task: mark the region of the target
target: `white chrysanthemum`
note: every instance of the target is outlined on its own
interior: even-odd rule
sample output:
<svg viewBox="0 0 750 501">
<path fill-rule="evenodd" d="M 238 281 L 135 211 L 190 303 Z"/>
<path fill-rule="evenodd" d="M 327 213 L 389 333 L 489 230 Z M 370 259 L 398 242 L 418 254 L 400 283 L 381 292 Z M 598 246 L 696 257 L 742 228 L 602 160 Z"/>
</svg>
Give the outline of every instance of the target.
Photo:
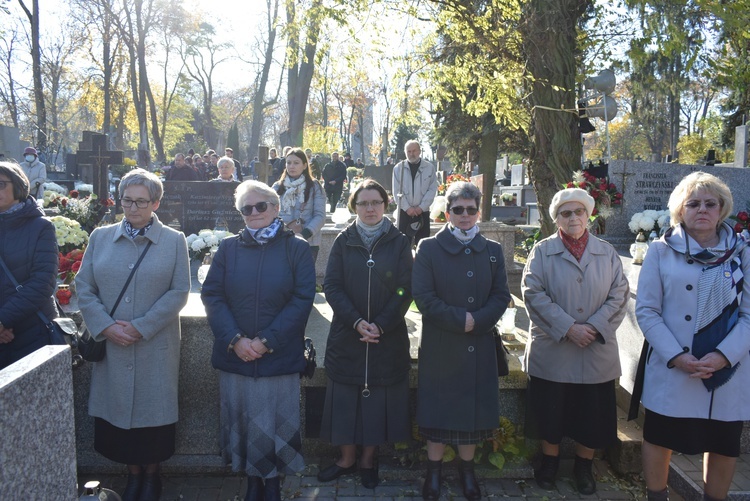
<svg viewBox="0 0 750 501">
<path fill-rule="evenodd" d="M 218 246 L 219 240 L 216 236 L 217 235 L 208 235 L 204 238 L 204 242 L 205 242 L 207 246 L 211 247 Z"/>
<path fill-rule="evenodd" d="M 193 251 L 197 252 L 205 248 L 206 246 L 206 242 L 205 244 L 204 240 L 199 238 L 200 239 L 197 239 L 192 243 L 190 247 Z"/>
<path fill-rule="evenodd" d="M 669 226 L 670 224 L 670 216 L 668 211 L 663 211 L 664 213 L 658 218 L 657 222 L 660 228 L 664 228 Z"/>
<path fill-rule="evenodd" d="M 433 202 L 430 207 L 430 216 L 433 220 L 439 217 L 441 213 L 445 213 L 447 209 L 447 198 L 441 195 L 434 198 Z"/>
<path fill-rule="evenodd" d="M 62 195 L 66 195 L 68 194 L 68 190 L 64 187 L 53 182 L 46 182 L 45 181 L 44 186 L 45 191 L 49 191 L 57 193 Z"/>
<path fill-rule="evenodd" d="M 202 238 L 206 238 L 205 237 L 213 234 L 213 231 L 209 229 L 203 229 L 198 232 L 198 236 Z"/>
<path fill-rule="evenodd" d="M 604 219 L 606 219 L 613 215 L 614 212 L 612 208 L 608 206 L 600 206 L 598 210 L 598 215 Z"/>
<path fill-rule="evenodd" d="M 572 178 L 573 182 L 577 184 L 585 181 L 582 171 L 576 171 L 575 173 L 574 171 Z"/>
<path fill-rule="evenodd" d="M 190 234 L 187 238 L 186 236 L 187 245 L 189 246 L 199 237 L 195 234 Z"/>
</svg>

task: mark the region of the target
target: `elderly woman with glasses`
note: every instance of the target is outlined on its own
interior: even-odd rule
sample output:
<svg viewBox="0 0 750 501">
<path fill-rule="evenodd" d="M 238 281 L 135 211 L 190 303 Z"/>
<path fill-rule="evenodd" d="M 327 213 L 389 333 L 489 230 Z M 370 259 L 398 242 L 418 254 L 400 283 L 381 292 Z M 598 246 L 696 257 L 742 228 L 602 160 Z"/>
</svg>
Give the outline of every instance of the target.
<svg viewBox="0 0 750 501">
<path fill-rule="evenodd" d="M 594 208 L 594 199 L 583 189 L 569 188 L 557 192 L 550 203 L 549 212 L 558 227 L 558 232 L 540 242 L 532 249 L 523 273 L 521 288 L 531 324 L 522 367 L 528 375 L 525 434 L 529 437 L 542 440 L 542 464 L 535 472 L 536 483 L 544 490 L 554 490 L 559 460 L 559 445 L 564 435 L 576 441 L 574 475 L 577 488 L 581 494 L 592 494 L 597 489 L 592 470 L 592 461 L 595 449 L 609 446 L 616 438 L 617 423 L 615 396 L 615 379 L 621 375 L 616 330 L 624 318 L 629 289 L 618 254 L 610 244 L 590 234 L 587 229 L 588 219 Z"/>
<path fill-rule="evenodd" d="M 744 238 L 736 234 L 725 220 L 732 212 L 733 200 L 728 186 L 714 175 L 696 171 L 683 178 L 668 199 L 671 227 L 663 237 L 650 246 L 639 277 L 636 310 L 637 320 L 647 342 L 642 357 L 645 371 L 642 399 L 645 410 L 642 451 L 644 476 L 650 500 L 666 500 L 669 465 L 673 450 L 686 454 L 703 454 L 704 501 L 721 500 L 727 497 L 740 449 L 743 421 L 750 420 L 750 293 L 743 277 L 750 272 L 750 251 Z"/>
<path fill-rule="evenodd" d="M 49 319 L 58 317 L 53 296 L 58 266 L 58 252 L 53 223 L 44 218 L 44 213 L 30 194 L 29 180 L 20 166 L 14 163 L 0 162 L 0 257 L 13 275 L 12 279 L 0 266 L 0 370 L 42 347 L 50 343 L 50 335 L 44 321 L 37 315 L 39 311 Z M 17 288 L 16 283 L 23 287 Z"/>
<path fill-rule="evenodd" d="M 89 401 L 89 414 L 95 418 L 94 448 L 108 459 L 128 465 L 129 474 L 123 500 L 157 500 L 162 492 L 158 465 L 173 455 L 175 448 L 175 430 L 178 417 L 178 379 L 180 355 L 180 328 L 179 313 L 187 301 L 190 285 L 188 251 L 184 235 L 162 224 L 154 212 L 158 208 L 163 191 L 161 180 L 153 174 L 136 168 L 122 178 L 120 188 L 124 217 L 121 223 L 98 228 L 93 231 L 75 279 L 79 306 L 86 325 L 96 340 L 106 342 L 106 355 L 102 361 L 93 363 L 93 368 Z M 132 272 L 132 280 L 125 286 Z"/>
<path fill-rule="evenodd" d="M 250 180 L 242 183 L 236 188 L 235 203 L 247 226 L 240 234 L 223 240 L 214 258 L 200 293 L 214 338 L 212 364 L 219 372 L 221 409 L 220 418 L 220 446 L 224 459 L 234 470 L 246 473 L 249 478 L 245 500 L 280 500 L 280 475 L 300 472 L 305 467 L 301 452 L 300 419 L 300 374 L 306 366 L 304 355 L 304 333 L 315 295 L 315 271 L 309 245 L 287 228 L 279 217 L 279 198 L 276 192 L 264 183 Z"/>
<path fill-rule="evenodd" d="M 227 156 L 223 156 L 217 161 L 218 177 L 217 177 L 209 181 L 216 182 L 236 182 L 235 171 L 236 169 L 235 164 L 233 159 Z"/>
<path fill-rule="evenodd" d="M 359 461 L 361 484 L 372 490 L 379 482 L 375 454 L 378 444 L 408 440 L 410 436 L 408 371 L 410 367 L 408 332 L 404 317 L 410 301 L 412 258 L 409 240 L 384 215 L 388 198 L 386 190 L 374 180 L 366 178 L 349 197 L 349 206 L 357 215 L 356 221 L 338 235 L 331 250 L 324 282 L 326 298 L 334 313 L 326 347 L 325 363 L 328 380 L 320 437 L 340 447 L 341 458 L 318 474 L 318 480 L 329 481 L 357 470 L 356 445 L 363 446 Z"/>
<path fill-rule="evenodd" d="M 467 499 L 476 500 L 482 497 L 474 472 L 474 455 L 477 444 L 492 436 L 492 430 L 497 427 L 499 413 L 498 390 L 498 373 L 494 335 L 496 325 L 511 300 L 501 245 L 482 236 L 478 226 L 481 191 L 471 183 L 459 182 L 450 185 L 447 194 L 447 224 L 433 237 L 421 240 L 417 248 L 412 277 L 413 296 L 422 315 L 422 328 L 419 352 L 419 369 L 417 417 L 420 433 L 427 441 L 428 466 L 422 494 L 425 499 L 438 499 L 440 495 L 441 466 L 446 443 L 456 445 L 460 456 L 459 471 L 463 492 Z"/>
</svg>

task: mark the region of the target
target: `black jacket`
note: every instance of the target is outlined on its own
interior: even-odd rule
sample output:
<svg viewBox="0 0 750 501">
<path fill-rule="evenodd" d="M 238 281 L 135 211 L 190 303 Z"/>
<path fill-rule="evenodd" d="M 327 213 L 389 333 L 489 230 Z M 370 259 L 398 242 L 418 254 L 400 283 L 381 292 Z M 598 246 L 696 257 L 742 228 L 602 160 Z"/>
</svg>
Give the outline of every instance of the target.
<svg viewBox="0 0 750 501">
<path fill-rule="evenodd" d="M 493 328 L 506 309 L 510 300 L 502 248 L 498 243 L 477 235 L 466 247 L 450 233 L 447 224 L 434 237 L 421 240 L 417 249 L 413 273 L 413 292 L 415 301 L 422 315 L 422 336 L 420 341 L 417 422 L 422 427 L 464 431 L 493 429 L 497 427 L 499 410 L 498 397 L 498 379 Z M 470 332 L 464 332 L 467 310 L 474 318 L 476 327 Z"/>
<path fill-rule="evenodd" d="M 369 282 L 370 310 L 369 321 L 376 323 L 383 331 L 378 344 L 372 343 L 369 350 L 368 385 L 391 385 L 407 377 L 410 365 L 408 332 L 404 317 L 411 300 L 411 282 L 412 260 L 409 240 L 393 226 L 374 244 L 371 257 L 374 263 L 371 274 L 367 265 L 370 255 L 360 238 L 354 222 L 337 236 L 330 253 L 324 284 L 326 299 L 334 313 L 326 348 L 325 363 L 327 374 L 333 381 L 348 384 L 364 384 L 364 376 L 366 344 L 353 326 L 359 318 L 368 319 L 368 286 Z"/>
<path fill-rule="evenodd" d="M 58 251 L 54 226 L 49 220 L 43 218 L 44 213 L 37 206 L 33 198 L 29 196 L 20 210 L 9 214 L 0 214 L 0 255 L 18 283 L 24 287 L 17 292 L 10 279 L 0 267 L 0 321 L 4 327 L 13 329 L 14 339 L 9 343 L 0 345 L 0 370 L 39 348 L 49 343 L 49 335 L 46 327 L 36 313 L 40 309 L 49 319 L 58 317 L 53 297 L 58 266 Z"/>
<path fill-rule="evenodd" d="M 308 243 L 282 227 L 271 241 L 264 245 L 258 244 L 245 228 L 240 235 L 222 240 L 203 285 L 201 294 L 210 327 L 215 337 L 211 364 L 217 369 L 246 376 L 263 377 L 300 373 L 306 365 L 303 354 L 305 327 L 312 308 L 315 294 L 315 269 Z M 267 353 L 257 361 L 244 362 L 228 347 L 238 332 L 250 338 L 265 337 L 272 352 Z"/>
<path fill-rule="evenodd" d="M 339 192 L 343 190 L 343 184 L 346 179 L 346 167 L 344 163 L 340 161 L 328 163 L 324 168 L 322 174 L 324 181 L 324 187 L 326 192 Z M 330 185 L 329 181 L 336 181 L 336 185 Z"/>
</svg>

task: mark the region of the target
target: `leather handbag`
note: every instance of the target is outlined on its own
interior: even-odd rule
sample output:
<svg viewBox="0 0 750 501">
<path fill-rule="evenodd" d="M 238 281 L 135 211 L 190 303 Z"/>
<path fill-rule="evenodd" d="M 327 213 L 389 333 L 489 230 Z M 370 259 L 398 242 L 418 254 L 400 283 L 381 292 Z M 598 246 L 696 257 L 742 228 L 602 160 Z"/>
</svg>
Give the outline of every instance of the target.
<svg viewBox="0 0 750 501">
<path fill-rule="evenodd" d="M 79 353 L 84 360 L 90 362 L 99 362 L 103 360 L 106 354 L 106 340 L 96 341 L 85 326 L 85 322 L 78 331 L 77 341 L 77 345 Z M 153 242 L 149 241 L 132 269 L 128 278 L 112 308 L 109 314 L 112 318 L 116 310 L 135 273 Z"/>
<path fill-rule="evenodd" d="M 315 370 L 317 366 L 316 357 L 316 351 L 312 339 L 308 337 L 304 337 L 304 355 L 306 366 L 300 374 L 300 378 L 305 377 L 311 379 L 314 375 Z"/>
<path fill-rule="evenodd" d="M 509 376 L 509 371 L 508 357 L 509 351 L 505 346 L 501 336 L 495 328 L 493 335 L 495 343 L 496 351 L 498 373 L 498 377 Z"/>
</svg>

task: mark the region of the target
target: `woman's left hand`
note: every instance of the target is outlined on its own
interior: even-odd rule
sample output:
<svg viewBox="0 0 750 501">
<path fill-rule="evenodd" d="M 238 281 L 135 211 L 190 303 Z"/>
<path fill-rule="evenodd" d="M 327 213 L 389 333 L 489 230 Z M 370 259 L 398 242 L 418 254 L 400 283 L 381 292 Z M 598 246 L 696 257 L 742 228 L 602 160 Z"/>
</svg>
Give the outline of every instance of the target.
<svg viewBox="0 0 750 501">
<path fill-rule="evenodd" d="M 13 331 L 12 328 L 8 328 L 2 327 L 0 329 L 0 344 L 6 344 L 10 342 L 14 339 Z"/>
<path fill-rule="evenodd" d="M 695 371 L 689 376 L 692 378 L 706 379 L 712 376 L 713 373 L 731 365 L 724 355 L 715 351 L 709 353 L 702 357 L 694 367 Z"/>
<path fill-rule="evenodd" d="M 247 338 L 242 338 L 235 344 L 233 348 L 237 356 L 244 361 L 247 362 L 253 361 L 261 358 L 268 350 L 258 337 L 251 339 Z"/>
</svg>

